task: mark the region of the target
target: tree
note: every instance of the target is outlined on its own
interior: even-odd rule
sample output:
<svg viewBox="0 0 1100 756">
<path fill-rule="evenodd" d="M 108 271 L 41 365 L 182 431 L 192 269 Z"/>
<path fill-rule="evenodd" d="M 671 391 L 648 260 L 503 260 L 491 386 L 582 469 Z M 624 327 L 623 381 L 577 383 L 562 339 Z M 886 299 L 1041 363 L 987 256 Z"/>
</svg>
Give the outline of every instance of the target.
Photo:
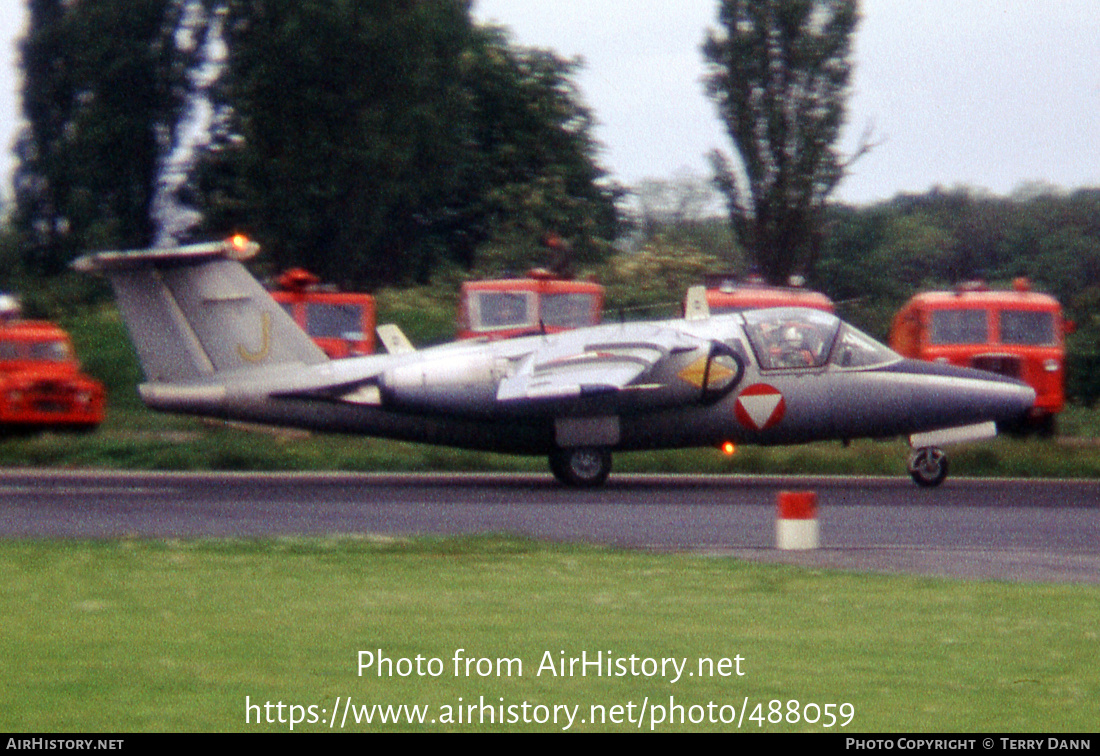
<svg viewBox="0 0 1100 756">
<path fill-rule="evenodd" d="M 31 24 L 21 47 L 27 126 L 18 144 L 17 220 L 31 270 L 55 274 L 83 248 L 139 248 L 169 237 L 183 242 L 191 220 L 166 230 L 167 217 L 182 204 L 203 216 L 191 237 L 249 231 L 269 250 L 265 259 L 278 265 L 306 264 L 328 280 L 355 285 L 424 280 L 443 258 L 470 267 L 483 243 L 494 238 L 536 240 L 551 231 L 567 238 L 578 256 L 599 255 L 617 229 L 616 193 L 596 159 L 591 119 L 573 80 L 579 61 L 513 46 L 503 30 L 473 25 L 469 0 L 376 0 L 366 3 L 343 0 L 28 0 Z M 188 113 L 204 93 L 215 106 L 210 139 L 202 140 L 196 164 L 175 149 L 195 139 Z M 210 86 L 207 68 L 223 45 L 227 51 L 221 74 Z M 191 176 L 178 188 L 177 171 Z"/>
<path fill-rule="evenodd" d="M 156 189 L 159 161 L 171 143 L 182 100 L 186 61 L 181 58 L 173 40 L 186 4 L 181 0 L 29 0 L 30 26 L 20 48 L 24 75 L 23 108 L 28 124 L 17 142 L 16 223 L 28 240 L 26 259 L 34 271 L 56 273 L 79 250 L 86 247 L 145 246 L 153 240 L 150 208 Z"/>
<path fill-rule="evenodd" d="M 835 147 L 843 122 L 851 68 L 851 42 L 858 19 L 856 0 L 722 0 L 719 15 L 722 31 L 709 30 L 703 48 L 708 68 L 705 82 L 707 93 L 715 101 L 737 151 L 735 162 L 719 151 L 710 154 L 718 185 L 727 198 L 732 225 L 741 244 L 754 256 L 761 274 L 774 283 L 781 283 L 798 270 L 811 271 L 821 244 L 821 225 L 825 201 L 844 175 L 846 165 L 871 147 L 866 138 L 854 157 L 846 160 Z"/>
<path fill-rule="evenodd" d="M 442 259 L 471 267 L 480 244 L 499 236 L 536 240 L 549 230 L 570 238 L 580 253 L 587 251 L 586 239 L 614 232 L 616 217 L 613 193 L 602 185 L 591 124 L 572 79 L 577 64 L 548 52 L 513 47 L 502 30 L 474 26 L 466 0 L 424 3 L 401 0 L 355 3 L 326 0 L 230 0 L 227 33 L 229 60 L 221 97 L 228 119 L 193 187 L 209 231 L 248 230 L 264 245 L 276 265 L 305 264 L 325 279 L 359 287 L 426 279 Z"/>
<path fill-rule="evenodd" d="M 449 220 L 442 212 L 456 187 L 464 108 L 458 65 L 471 33 L 467 3 L 455 1 L 425 3 L 390 0 L 368 3 L 316 0 L 229 0 L 226 38 L 229 54 L 219 99 L 228 118 L 194 185 L 208 232 L 246 231 L 258 239 L 276 265 L 304 264 L 328 280 L 344 283 L 365 279 L 395 281 L 402 271 L 423 277 L 438 253 L 430 232 Z"/>
<path fill-rule="evenodd" d="M 463 67 L 464 87 L 470 103 L 468 141 L 462 184 L 467 196 L 458 215 L 467 219 L 466 227 L 473 240 L 489 241 L 519 250 L 523 260 L 512 258 L 512 264 L 535 262 L 537 243 L 551 234 L 570 241 L 571 264 L 596 262 L 619 232 L 619 218 L 616 206 L 624 191 L 607 181 L 607 174 L 598 161 L 598 146 L 592 134 L 594 120 L 576 85 L 575 75 L 582 61 L 563 58 L 549 50 L 519 47 L 511 43 L 504 28 L 477 27 Z M 469 266 L 473 257 L 459 256 L 454 259 Z"/>
</svg>

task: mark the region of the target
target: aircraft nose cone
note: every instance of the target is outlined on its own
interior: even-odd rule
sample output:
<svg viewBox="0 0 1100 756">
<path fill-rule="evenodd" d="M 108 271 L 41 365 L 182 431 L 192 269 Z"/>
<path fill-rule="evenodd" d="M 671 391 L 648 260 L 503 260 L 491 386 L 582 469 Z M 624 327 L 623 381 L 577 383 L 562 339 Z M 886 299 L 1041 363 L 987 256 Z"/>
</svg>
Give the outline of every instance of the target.
<svg viewBox="0 0 1100 756">
<path fill-rule="evenodd" d="M 989 421 L 1010 422 L 1021 419 L 1034 405 L 1036 394 L 1033 388 L 1020 381 L 990 372 L 907 359 L 898 368 L 918 380 L 913 392 L 913 405 L 914 415 L 938 424 L 950 425 Z"/>
<path fill-rule="evenodd" d="M 1015 381 L 1011 384 L 1005 383 L 992 384 L 987 390 L 991 395 L 989 401 L 991 408 L 991 418 L 999 423 L 1012 423 L 1023 420 L 1034 405 L 1036 398 L 1036 392 L 1032 387 L 1022 382 Z"/>
<path fill-rule="evenodd" d="M 1020 383 L 1015 390 L 1013 401 L 1014 416 L 1018 417 L 1024 415 L 1033 408 L 1037 397 L 1036 391 L 1030 386 L 1026 384 Z"/>
</svg>

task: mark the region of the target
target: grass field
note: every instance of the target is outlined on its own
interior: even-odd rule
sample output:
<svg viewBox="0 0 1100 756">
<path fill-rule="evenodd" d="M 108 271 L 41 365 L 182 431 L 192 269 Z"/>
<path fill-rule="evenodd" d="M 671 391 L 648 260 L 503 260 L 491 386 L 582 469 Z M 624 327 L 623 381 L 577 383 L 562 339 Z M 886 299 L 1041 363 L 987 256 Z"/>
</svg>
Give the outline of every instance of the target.
<svg viewBox="0 0 1100 756">
<path fill-rule="evenodd" d="M 289 731 L 292 712 L 299 731 L 325 731 L 350 697 L 349 730 L 561 730 L 573 715 L 572 730 L 633 731 L 691 731 L 737 729 L 717 720 L 743 714 L 742 731 L 826 731 L 869 732 L 1087 732 L 1095 729 L 1100 680 L 1097 587 L 1016 585 L 822 572 L 693 556 L 644 554 L 487 536 L 469 539 L 391 541 L 356 538 L 216 541 L 0 542 L 0 610 L 5 618 L 0 633 L 0 731 Z M 623 675 L 553 675 L 544 664 L 584 653 L 636 659 Z M 427 706 L 424 724 L 355 723 L 355 714 L 371 704 Z M 482 724 L 457 708 L 486 701 L 505 723 Z M 387 657 L 397 666 L 379 678 L 375 664 L 359 675 L 360 650 Z M 644 659 L 687 660 L 676 682 Z M 724 659 L 726 674 L 699 674 L 699 659 Z M 822 717 L 818 724 L 775 722 L 781 706 L 783 718 Z M 452 662 L 459 648 L 463 658 L 488 660 L 467 669 Z M 840 716 L 833 728 L 824 728 L 828 712 Z M 246 723 L 246 698 L 255 708 Z"/>
</svg>

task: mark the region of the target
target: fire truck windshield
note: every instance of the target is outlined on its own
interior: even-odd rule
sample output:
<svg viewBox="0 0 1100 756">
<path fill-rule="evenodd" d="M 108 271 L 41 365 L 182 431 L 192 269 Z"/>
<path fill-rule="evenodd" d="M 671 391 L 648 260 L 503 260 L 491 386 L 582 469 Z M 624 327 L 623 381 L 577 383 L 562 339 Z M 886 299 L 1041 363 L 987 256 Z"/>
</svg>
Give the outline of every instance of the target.
<svg viewBox="0 0 1100 756">
<path fill-rule="evenodd" d="M 62 339 L 55 339 L 36 341 L 6 339 L 0 341 L 0 361 L 25 360 L 55 362 L 67 362 L 73 359 L 72 351 L 68 343 Z"/>
<path fill-rule="evenodd" d="M 958 344 L 983 344 L 988 341 L 989 335 L 987 311 L 983 309 L 952 309 L 932 311 L 931 316 L 931 326 L 929 330 L 929 342 L 935 345 Z"/>
<path fill-rule="evenodd" d="M 479 292 L 476 296 L 477 312 L 480 317 L 478 322 L 474 324 L 476 328 L 486 329 L 532 325 L 533 321 L 530 312 L 528 292 Z"/>
<path fill-rule="evenodd" d="M 595 295 L 582 293 L 560 293 L 543 295 L 541 303 L 541 318 L 546 326 L 570 328 L 582 327 L 592 324 L 592 313 L 595 307 Z"/>
<path fill-rule="evenodd" d="M 1000 314 L 1001 343 L 1010 344 L 1040 346 L 1048 346 L 1057 344 L 1055 333 L 1054 315 L 1050 312 L 1033 311 L 1004 310 Z"/>
<path fill-rule="evenodd" d="M 306 306 L 309 336 L 324 338 L 337 338 L 355 340 L 363 340 L 362 326 L 363 316 L 361 307 L 350 304 L 322 303 L 308 302 Z"/>
</svg>

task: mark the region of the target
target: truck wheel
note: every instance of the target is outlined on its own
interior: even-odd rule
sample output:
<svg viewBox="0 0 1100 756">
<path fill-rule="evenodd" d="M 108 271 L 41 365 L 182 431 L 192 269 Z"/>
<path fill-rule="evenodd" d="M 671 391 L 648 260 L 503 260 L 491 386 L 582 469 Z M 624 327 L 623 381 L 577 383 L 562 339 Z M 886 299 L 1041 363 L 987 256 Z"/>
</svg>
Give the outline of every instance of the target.
<svg viewBox="0 0 1100 756">
<path fill-rule="evenodd" d="M 948 462 L 946 454 L 940 449 L 936 447 L 922 447 L 911 452 L 908 463 L 908 471 L 914 481 L 922 487 L 935 487 L 941 484 L 948 474 Z"/>
<path fill-rule="evenodd" d="M 611 470 L 611 454 L 609 449 L 602 447 L 576 447 L 565 449 L 557 449 L 550 454 L 549 461 L 551 470 L 556 478 L 564 484 L 577 487 L 595 487 L 604 483 Z"/>
</svg>

